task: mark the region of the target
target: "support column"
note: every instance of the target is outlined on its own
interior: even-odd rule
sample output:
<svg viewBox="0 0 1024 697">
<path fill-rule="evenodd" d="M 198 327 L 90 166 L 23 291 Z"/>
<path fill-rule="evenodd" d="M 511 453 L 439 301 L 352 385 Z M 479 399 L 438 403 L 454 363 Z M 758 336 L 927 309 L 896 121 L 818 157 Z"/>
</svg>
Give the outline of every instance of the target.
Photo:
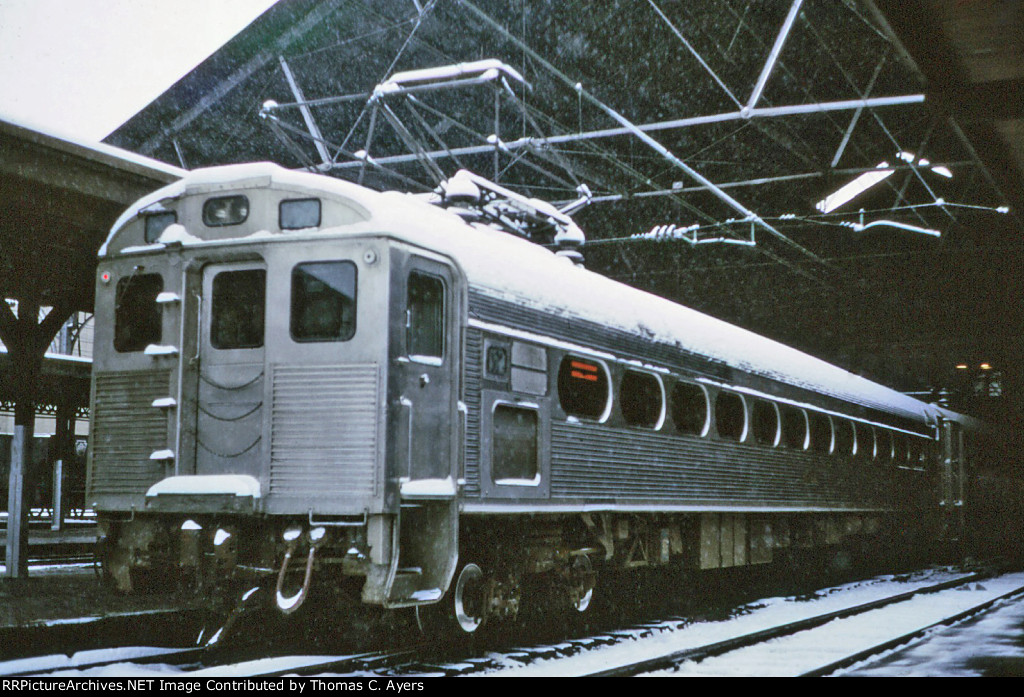
<svg viewBox="0 0 1024 697">
<path fill-rule="evenodd" d="M 74 410 L 65 403 L 60 403 L 57 409 L 55 434 L 51 440 L 51 455 L 53 459 L 53 491 L 52 502 L 53 516 L 51 524 L 51 530 L 56 531 L 62 530 L 67 507 L 67 497 L 64 490 L 65 476 L 65 464 L 71 461 L 74 456 Z"/>
<path fill-rule="evenodd" d="M 6 302 L 0 303 L 0 338 L 6 346 L 11 360 L 13 393 L 16 398 L 14 436 L 11 449 L 11 466 L 9 480 L 7 532 L 5 556 L 5 577 L 10 580 L 28 577 L 28 510 L 24 495 L 31 460 L 39 382 L 44 354 L 50 343 L 72 312 L 72 305 L 66 301 L 58 301 L 43 320 L 39 321 L 40 299 L 36 295 L 27 299 L 19 299 L 17 317 Z"/>
<path fill-rule="evenodd" d="M 24 499 L 25 479 L 31 455 L 34 421 L 34 414 L 28 425 L 15 423 L 11 452 L 11 468 L 9 480 L 7 539 L 5 558 L 5 577 L 11 579 L 27 577 L 28 573 L 28 507 Z"/>
</svg>

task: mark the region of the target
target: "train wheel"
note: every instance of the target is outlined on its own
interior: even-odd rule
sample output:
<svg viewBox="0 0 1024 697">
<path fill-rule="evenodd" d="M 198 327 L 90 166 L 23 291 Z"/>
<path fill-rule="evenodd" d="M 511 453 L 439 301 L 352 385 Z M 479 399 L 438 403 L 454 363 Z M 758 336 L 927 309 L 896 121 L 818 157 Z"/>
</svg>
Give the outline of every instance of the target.
<svg viewBox="0 0 1024 697">
<path fill-rule="evenodd" d="M 464 638 L 474 634 L 485 623 L 488 588 L 487 579 L 479 566 L 473 563 L 469 563 L 462 566 L 447 596 L 436 604 L 417 606 L 416 611 L 417 623 L 422 633 L 429 638 L 446 638 L 453 639 Z"/>
<path fill-rule="evenodd" d="M 573 608 L 580 613 L 586 612 L 592 603 L 596 581 L 596 574 L 588 556 L 584 554 L 576 557 L 573 562 L 570 572 L 570 597 Z"/>
<path fill-rule="evenodd" d="M 458 626 L 463 632 L 470 634 L 479 629 L 486 619 L 486 585 L 483 572 L 476 564 L 470 563 L 463 566 L 458 576 L 453 592 L 453 604 L 454 618 Z"/>
</svg>

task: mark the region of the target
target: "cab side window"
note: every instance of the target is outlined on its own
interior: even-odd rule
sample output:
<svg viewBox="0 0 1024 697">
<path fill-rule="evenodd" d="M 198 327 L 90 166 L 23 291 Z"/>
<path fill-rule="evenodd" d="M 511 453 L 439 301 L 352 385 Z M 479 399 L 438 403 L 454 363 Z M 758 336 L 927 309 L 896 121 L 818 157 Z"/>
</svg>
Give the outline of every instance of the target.
<svg viewBox="0 0 1024 697">
<path fill-rule="evenodd" d="M 349 261 L 301 263 L 292 270 L 292 286 L 290 331 L 294 340 L 301 342 L 347 341 L 354 335 L 356 326 L 356 265 Z"/>
<path fill-rule="evenodd" d="M 117 352 L 129 352 L 142 351 L 150 344 L 160 344 L 162 332 L 162 318 L 160 308 L 156 301 L 157 296 L 163 289 L 163 278 L 158 274 L 135 274 L 118 281 L 116 289 L 115 324 L 114 346 Z"/>
<path fill-rule="evenodd" d="M 444 335 L 445 324 L 444 293 L 444 284 L 441 278 L 413 270 L 409 275 L 407 289 L 406 334 L 407 355 L 438 358 L 443 357 L 445 344 Z"/>
</svg>

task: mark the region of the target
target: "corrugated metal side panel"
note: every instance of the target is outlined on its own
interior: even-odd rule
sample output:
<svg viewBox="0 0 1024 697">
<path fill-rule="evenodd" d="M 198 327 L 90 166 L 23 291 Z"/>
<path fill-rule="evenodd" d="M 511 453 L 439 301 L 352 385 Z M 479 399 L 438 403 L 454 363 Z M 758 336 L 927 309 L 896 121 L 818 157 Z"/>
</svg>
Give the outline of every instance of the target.
<svg viewBox="0 0 1024 697">
<path fill-rule="evenodd" d="M 884 507 L 884 484 L 880 469 L 868 463 L 829 460 L 809 454 L 694 438 L 684 438 L 601 425 L 556 422 L 552 424 L 552 498 L 603 500 L 651 500 L 698 505 L 740 505 L 756 507 Z"/>
<path fill-rule="evenodd" d="M 370 496 L 375 493 L 378 443 L 379 369 L 377 364 L 310 366 L 272 366 L 272 401 L 269 494 L 273 495 L 306 497 L 311 502 L 326 498 Z"/>
<path fill-rule="evenodd" d="M 465 372 L 464 393 L 464 400 L 467 406 L 467 418 L 465 444 L 465 474 L 466 485 L 462 492 L 463 496 L 472 497 L 480 497 L 481 392 L 482 388 L 482 361 L 483 341 L 481 331 L 470 330 L 466 332 L 464 367 Z"/>
<path fill-rule="evenodd" d="M 168 444 L 168 418 L 166 410 L 151 406 L 154 400 L 171 396 L 169 370 L 138 372 L 116 372 L 96 375 L 94 409 L 90 446 L 92 452 L 91 493 L 101 495 L 143 494 L 165 475 L 162 463 L 150 460 L 150 455 L 155 451 L 174 447 Z"/>
<path fill-rule="evenodd" d="M 639 336 L 567 315 L 541 312 L 535 309 L 496 299 L 471 288 L 469 297 L 470 305 L 470 316 L 486 321 L 602 350 L 612 350 L 632 357 L 641 356 L 646 360 L 657 361 L 667 366 L 676 366 L 709 376 L 725 379 L 732 373 L 729 367 L 692 354 L 681 349 L 647 340 Z"/>
</svg>

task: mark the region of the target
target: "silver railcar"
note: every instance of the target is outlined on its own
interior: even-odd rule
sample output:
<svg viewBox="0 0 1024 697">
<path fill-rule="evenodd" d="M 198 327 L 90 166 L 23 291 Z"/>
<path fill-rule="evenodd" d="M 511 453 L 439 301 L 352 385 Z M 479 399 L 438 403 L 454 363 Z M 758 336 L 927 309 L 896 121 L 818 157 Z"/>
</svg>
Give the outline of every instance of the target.
<svg viewBox="0 0 1024 697">
<path fill-rule="evenodd" d="M 199 170 L 137 203 L 120 218 L 101 252 L 98 276 L 88 495 L 102 522 L 105 572 L 116 587 L 127 592 L 154 578 L 207 585 L 254 576 L 275 589 L 278 608 L 289 613 L 301 604 L 311 584 L 355 584 L 363 602 L 387 607 L 440 606 L 467 632 L 491 618 L 517 614 L 522 579 L 548 573 L 571 606 L 586 610 L 600 568 L 654 566 L 712 569 L 778 562 L 802 550 L 891 548 L 957 538 L 962 530 L 966 418 L 901 394 L 764 338 L 584 270 L 572 258 L 491 228 L 458 208 L 446 210 L 413 195 L 375 192 L 335 179 L 255 164 Z"/>
</svg>

